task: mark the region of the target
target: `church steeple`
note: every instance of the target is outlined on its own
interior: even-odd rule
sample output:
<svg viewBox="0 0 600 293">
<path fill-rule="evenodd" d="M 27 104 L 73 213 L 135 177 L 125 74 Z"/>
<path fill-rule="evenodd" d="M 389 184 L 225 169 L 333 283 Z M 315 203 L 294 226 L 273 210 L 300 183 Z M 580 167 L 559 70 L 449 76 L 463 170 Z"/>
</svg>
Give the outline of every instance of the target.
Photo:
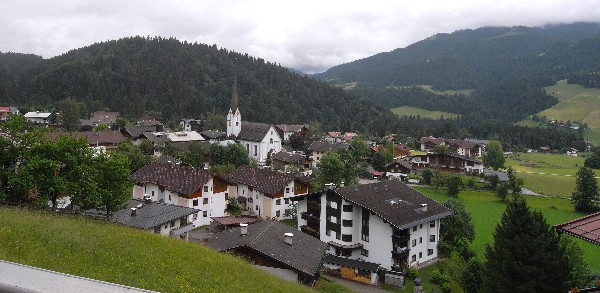
<svg viewBox="0 0 600 293">
<path fill-rule="evenodd" d="M 241 118 L 241 114 L 239 110 L 238 99 L 237 79 L 237 75 L 238 74 L 234 73 L 234 80 L 232 93 L 232 97 L 230 109 L 227 115 L 227 136 L 233 136 L 237 137 L 241 131 L 241 125 L 242 123 Z"/>
</svg>

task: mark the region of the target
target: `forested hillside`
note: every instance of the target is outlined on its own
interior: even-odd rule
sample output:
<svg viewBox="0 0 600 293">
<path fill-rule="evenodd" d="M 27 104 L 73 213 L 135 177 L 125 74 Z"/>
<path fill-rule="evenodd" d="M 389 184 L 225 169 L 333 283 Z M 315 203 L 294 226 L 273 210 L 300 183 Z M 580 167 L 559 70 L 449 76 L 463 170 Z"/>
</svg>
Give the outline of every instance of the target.
<svg viewBox="0 0 600 293">
<path fill-rule="evenodd" d="M 306 123 L 312 121 L 321 122 L 326 128 L 353 131 L 364 131 L 380 134 L 391 131 L 389 122 L 395 119 L 390 111 L 382 107 L 375 106 L 359 97 L 311 78 L 292 73 L 288 69 L 261 59 L 209 45 L 183 42 L 174 39 L 133 37 L 118 40 L 99 43 L 49 59 L 34 58 L 36 62 L 22 62 L 23 56 L 12 54 L 0 54 L 0 97 L 3 103 L 39 108 L 44 108 L 68 97 L 84 101 L 90 111 L 104 107 L 116 111 L 127 117 L 136 118 L 149 111 L 160 112 L 165 119 L 174 121 L 186 117 L 198 117 L 209 112 L 225 114 L 229 107 L 231 97 L 234 74 L 237 74 L 240 97 L 240 106 L 244 120 L 275 123 Z"/>
</svg>

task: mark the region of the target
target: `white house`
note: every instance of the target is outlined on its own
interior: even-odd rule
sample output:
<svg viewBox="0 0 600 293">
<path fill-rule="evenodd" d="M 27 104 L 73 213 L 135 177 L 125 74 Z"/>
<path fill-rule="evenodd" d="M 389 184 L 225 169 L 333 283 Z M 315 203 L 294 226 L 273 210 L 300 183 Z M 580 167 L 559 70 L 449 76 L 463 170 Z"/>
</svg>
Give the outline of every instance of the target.
<svg viewBox="0 0 600 293">
<path fill-rule="evenodd" d="M 27 121 L 36 124 L 48 124 L 49 122 L 48 120 L 51 114 L 51 113 L 44 112 L 40 112 L 36 111 L 37 112 L 27 112 L 24 116 L 26 120 Z"/>
<path fill-rule="evenodd" d="M 330 245 L 328 252 L 333 255 L 375 263 L 388 270 L 395 266 L 409 265 L 416 266 L 437 258 L 440 223 L 440 219 L 453 214 L 449 209 L 399 181 L 394 180 L 377 183 L 335 189 L 331 186 L 322 192 L 299 196 L 293 199 L 298 201 L 298 226 L 301 231 L 317 237 Z"/>
<path fill-rule="evenodd" d="M 326 153 L 331 152 L 335 152 L 339 150 L 345 150 L 349 149 L 349 144 L 342 142 L 319 141 L 315 141 L 310 145 L 308 149 L 310 156 L 312 160 L 313 167 L 318 167 L 321 159 Z"/>
<path fill-rule="evenodd" d="M 248 122 L 241 120 L 241 114 L 238 106 L 237 79 L 234 79 L 234 84 L 231 107 L 227 115 L 227 136 L 234 138 L 245 147 L 250 157 L 256 160 L 259 165 L 264 165 L 269 155 L 281 151 L 282 140 L 279 134 L 273 125 L 269 124 Z"/>
<path fill-rule="evenodd" d="M 177 132 L 166 132 L 165 134 L 170 142 L 184 142 L 197 141 L 201 141 L 205 140 L 203 136 L 199 133 L 195 131 L 181 131 Z"/>
<path fill-rule="evenodd" d="M 223 217 L 226 213 L 226 206 L 228 198 L 227 188 L 227 184 L 219 178 L 214 177 L 204 170 L 198 170 L 193 167 L 174 162 L 160 162 L 156 161 L 143 167 L 130 176 L 130 177 L 135 184 L 133 188 L 133 198 L 137 199 L 141 199 L 147 196 L 151 200 L 196 209 L 201 212 L 190 217 L 189 221 L 197 227 L 211 223 L 211 217 Z"/>
<path fill-rule="evenodd" d="M 292 203 L 290 198 L 308 193 L 308 189 L 309 183 L 305 177 L 297 177 L 291 174 L 277 172 L 266 169 L 255 168 L 243 165 L 232 172 L 224 174 L 220 174 L 216 176 L 229 184 L 229 194 L 237 198 L 239 203 L 247 210 L 263 218 L 272 219 L 288 219 L 291 217 L 285 216 L 287 210 L 291 208 Z"/>
<path fill-rule="evenodd" d="M 440 168 L 440 171 L 447 172 L 474 174 L 479 174 L 483 173 L 484 169 L 483 163 L 475 158 L 454 154 L 441 154 L 427 153 L 429 154 L 413 156 L 411 162 L 413 169 L 424 169 L 430 167 L 436 167 Z"/>
</svg>

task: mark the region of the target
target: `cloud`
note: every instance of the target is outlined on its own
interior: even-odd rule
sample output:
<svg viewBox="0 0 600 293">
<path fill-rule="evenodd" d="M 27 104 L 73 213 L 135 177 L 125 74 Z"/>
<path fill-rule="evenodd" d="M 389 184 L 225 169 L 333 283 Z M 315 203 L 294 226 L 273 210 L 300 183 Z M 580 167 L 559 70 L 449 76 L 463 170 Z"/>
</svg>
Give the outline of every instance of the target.
<svg viewBox="0 0 600 293">
<path fill-rule="evenodd" d="M 311 0 L 298 2 L 280 1 L 184 1 L 162 1 L 152 0 L 118 1 L 114 0 L 96 1 L 40 1 L 26 0 L 22 1 L 3 1 L 0 5 L 0 51 L 9 51 L 38 54 L 47 58 L 97 42 L 137 35 L 171 37 L 194 42 L 213 44 L 308 72 L 318 72 L 333 66 L 405 46 L 440 32 L 448 33 L 460 29 L 472 29 L 483 26 L 512 26 L 516 25 L 537 26 L 549 23 L 566 23 L 578 21 L 600 22 L 600 5 L 591 0 L 555 1 L 542 0 L 532 1 L 475 1 L 471 0 L 459 1 L 319 1 Z"/>
</svg>

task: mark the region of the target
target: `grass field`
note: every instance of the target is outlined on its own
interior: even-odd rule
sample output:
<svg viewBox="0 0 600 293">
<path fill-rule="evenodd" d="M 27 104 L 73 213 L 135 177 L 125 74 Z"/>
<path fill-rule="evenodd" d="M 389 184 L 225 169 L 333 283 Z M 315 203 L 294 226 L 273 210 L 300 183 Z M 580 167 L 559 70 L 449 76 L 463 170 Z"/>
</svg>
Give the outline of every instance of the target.
<svg viewBox="0 0 600 293">
<path fill-rule="evenodd" d="M 474 91 L 473 89 L 455 90 L 438 91 L 433 89 L 431 85 L 417 85 L 420 87 L 434 93 L 439 94 L 446 94 L 450 95 L 459 94 L 469 95 Z"/>
<path fill-rule="evenodd" d="M 452 113 L 439 111 L 432 111 L 419 108 L 406 106 L 391 108 L 390 110 L 395 114 L 399 116 L 418 116 L 435 119 L 439 119 L 443 116 L 445 118 L 455 118 L 461 115 Z"/>
<path fill-rule="evenodd" d="M 466 190 L 459 193 L 459 200 L 464 203 L 465 207 L 471 214 L 475 227 L 475 240 L 471 246 L 481 258 L 484 254 L 485 245 L 493 242 L 493 233 L 497 224 L 500 220 L 506 205 L 498 200 L 493 193 L 482 191 L 472 191 Z M 526 198 L 530 208 L 541 212 L 544 216 L 549 224 L 553 225 L 577 218 L 584 215 L 574 212 L 570 201 L 565 199 L 537 197 L 528 196 Z M 600 249 L 596 246 L 590 243 L 580 240 L 575 241 L 582 247 L 586 259 L 592 272 L 600 272 Z M 427 195 L 441 203 L 449 199 L 441 188 L 438 193 L 431 188 L 416 187 L 417 189 Z"/>
<path fill-rule="evenodd" d="M 270 292 L 311 292 L 310 288 L 275 277 L 255 268 L 237 257 L 213 251 L 200 245 L 145 232 L 140 230 L 74 216 L 57 215 L 39 211 L 32 211 L 0 207 L 0 259 L 94 279 L 163 292 L 263 292 L 267 287 Z"/>
<path fill-rule="evenodd" d="M 524 179 L 524 183 L 525 187 L 535 192 L 541 193 L 545 195 L 565 197 L 570 197 L 575 187 L 576 174 L 579 169 L 584 163 L 584 157 L 576 157 L 559 154 L 525 153 L 517 153 L 518 157 L 507 159 L 506 164 L 518 172 L 518 176 Z M 600 176 L 600 172 L 596 170 L 596 176 Z"/>
</svg>

